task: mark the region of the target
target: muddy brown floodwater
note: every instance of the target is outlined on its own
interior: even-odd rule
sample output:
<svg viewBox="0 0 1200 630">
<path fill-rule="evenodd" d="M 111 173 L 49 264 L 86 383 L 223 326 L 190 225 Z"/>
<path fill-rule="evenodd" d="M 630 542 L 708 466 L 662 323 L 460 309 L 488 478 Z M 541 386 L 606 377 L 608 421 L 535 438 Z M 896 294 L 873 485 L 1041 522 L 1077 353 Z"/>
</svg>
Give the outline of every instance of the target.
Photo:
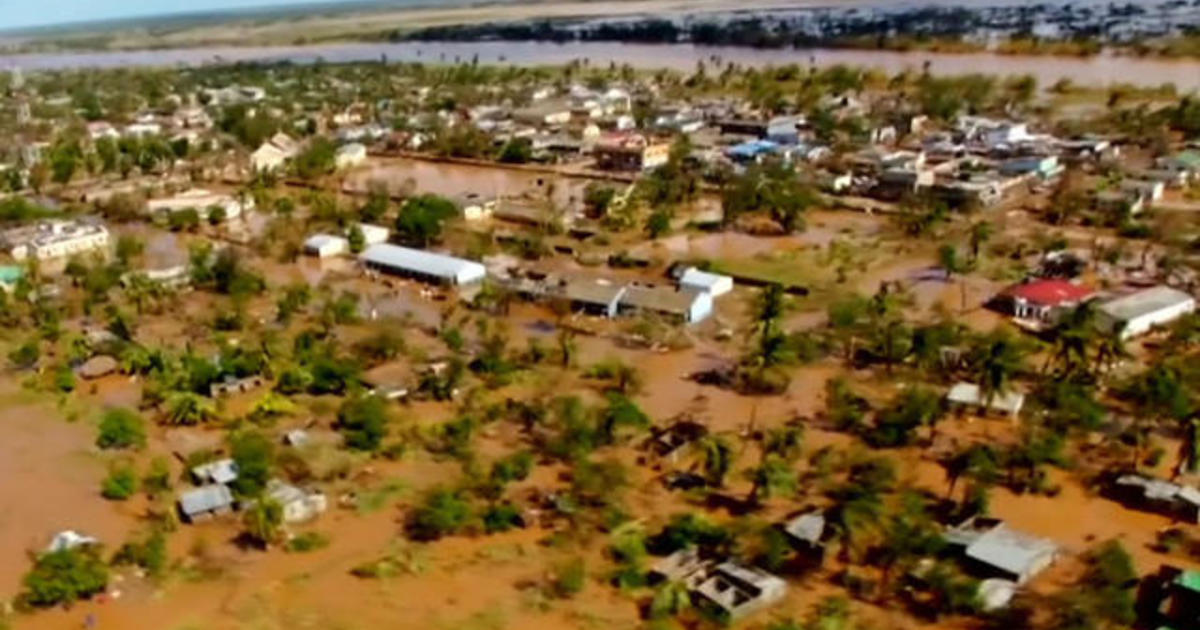
<svg viewBox="0 0 1200 630">
<path fill-rule="evenodd" d="M 568 45 L 546 42 L 484 42 L 333 43 L 307 46 L 213 47 L 152 50 L 48 53 L 0 56 L 0 67 L 20 67 L 27 70 L 193 65 L 246 61 L 311 63 L 320 60 L 336 63 L 386 59 L 392 62 L 458 63 L 476 59 L 483 64 L 558 65 L 585 59 L 592 65 L 627 64 L 640 68 L 666 68 L 686 72 L 694 70 L 699 62 L 735 63 L 754 67 L 794 64 L 822 66 L 845 65 L 876 68 L 892 73 L 908 70 L 945 74 L 986 73 L 1000 75 L 1031 74 L 1045 87 L 1067 77 L 1078 84 L 1104 85 L 1117 82 L 1150 87 L 1170 82 L 1186 92 L 1200 88 L 1200 74 L 1194 61 L 1136 57 L 1105 54 L 1089 57 L 1000 55 L 989 53 L 952 53 L 838 49 L 763 49 L 744 47 L 602 42 L 575 42 Z"/>
<path fill-rule="evenodd" d="M 374 182 L 385 183 L 391 191 L 396 192 L 411 186 L 419 193 L 429 193 L 456 198 L 468 193 L 477 194 L 485 198 L 526 193 L 544 196 L 548 191 L 557 205 L 567 207 L 582 198 L 582 191 L 588 182 L 578 179 L 512 169 L 482 167 L 400 158 L 372 158 L 369 167 L 357 170 L 346 177 L 346 187 L 365 192 Z"/>
</svg>

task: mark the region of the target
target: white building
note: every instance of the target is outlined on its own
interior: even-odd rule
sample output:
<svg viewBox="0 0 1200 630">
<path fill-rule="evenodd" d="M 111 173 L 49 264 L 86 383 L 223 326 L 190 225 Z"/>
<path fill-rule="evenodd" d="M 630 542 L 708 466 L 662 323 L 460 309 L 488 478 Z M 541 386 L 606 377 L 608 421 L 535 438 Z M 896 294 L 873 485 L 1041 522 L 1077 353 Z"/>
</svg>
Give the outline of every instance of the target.
<svg viewBox="0 0 1200 630">
<path fill-rule="evenodd" d="M 299 152 L 299 146 L 291 137 L 282 133 L 278 133 L 269 140 L 261 145 L 250 157 L 252 169 L 257 172 L 280 170 L 285 163 Z"/>
<path fill-rule="evenodd" d="M 338 148 L 335 157 L 335 164 L 337 169 L 347 169 L 361 164 L 365 162 L 367 158 L 367 150 L 364 144 L 358 143 L 349 143 Z"/>
<path fill-rule="evenodd" d="M 235 197 L 228 194 L 211 192 L 205 189 L 196 188 L 182 192 L 170 198 L 152 199 L 147 202 L 147 211 L 152 214 L 162 213 L 171 214 L 191 208 L 197 210 L 202 217 L 210 218 L 212 208 L 221 208 L 224 212 L 224 216 L 226 220 L 235 218 L 241 215 L 244 209 L 243 203 Z"/>
<path fill-rule="evenodd" d="M 360 260 L 368 269 L 396 275 L 411 277 L 421 280 L 454 285 L 463 285 L 481 281 L 486 277 L 486 268 L 480 263 L 446 255 L 382 243 L 370 246 L 360 256 Z"/>
<path fill-rule="evenodd" d="M 326 234 L 316 234 L 305 240 L 304 247 L 305 253 L 320 258 L 325 258 L 343 255 L 349 252 L 350 249 L 348 240 L 342 237 Z"/>
<path fill-rule="evenodd" d="M 368 246 L 382 243 L 386 243 L 390 235 L 390 230 L 383 226 L 364 223 L 358 223 L 357 225 L 364 238 L 364 243 Z"/>
<path fill-rule="evenodd" d="M 68 220 L 47 220 L 32 225 L 10 229 L 0 234 L 0 240 L 15 260 L 21 261 L 31 257 L 40 260 L 65 257 L 77 254 L 104 249 L 108 247 L 110 239 L 108 230 L 102 224 Z"/>
<path fill-rule="evenodd" d="M 691 289 L 708 293 L 714 297 L 721 296 L 733 290 L 733 278 L 724 275 L 705 272 L 690 266 L 679 278 L 680 288 Z"/>
<path fill-rule="evenodd" d="M 316 492 L 308 492 L 279 480 L 270 480 L 267 485 L 265 492 L 266 496 L 280 504 L 283 511 L 283 522 L 288 523 L 296 523 L 312 520 L 327 509 L 327 500 L 324 494 Z"/>
<path fill-rule="evenodd" d="M 151 136 L 158 135 L 162 132 L 162 128 L 160 124 L 153 122 L 138 122 L 126 126 L 123 131 L 123 136 L 128 137 L 141 138 Z"/>
<path fill-rule="evenodd" d="M 1147 333 L 1154 327 L 1165 325 L 1196 310 L 1196 301 L 1194 297 L 1181 291 L 1163 285 L 1142 290 L 1101 303 L 1097 308 L 1101 327 L 1109 332 L 1120 330 L 1120 337 L 1126 339 Z"/>
</svg>

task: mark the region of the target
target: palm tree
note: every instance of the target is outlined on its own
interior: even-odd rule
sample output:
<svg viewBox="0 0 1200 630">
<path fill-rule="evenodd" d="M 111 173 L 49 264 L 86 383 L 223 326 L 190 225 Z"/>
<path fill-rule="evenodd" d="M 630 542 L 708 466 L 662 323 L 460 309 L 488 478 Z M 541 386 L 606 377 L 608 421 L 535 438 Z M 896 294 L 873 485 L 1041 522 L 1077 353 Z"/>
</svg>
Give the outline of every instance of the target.
<svg viewBox="0 0 1200 630">
<path fill-rule="evenodd" d="M 995 230 L 994 226 L 988 221 L 980 221 L 971 225 L 970 236 L 971 260 L 976 263 L 979 258 L 981 248 L 991 239 L 994 234 Z"/>
<path fill-rule="evenodd" d="M 951 244 L 944 244 L 939 248 L 938 255 L 939 266 L 944 270 L 948 280 L 952 280 L 955 275 L 960 275 L 964 274 L 970 270 L 970 266 L 967 262 L 963 260 L 957 248 Z M 967 295 L 967 291 L 965 277 L 960 277 L 959 282 L 961 293 L 961 302 L 960 311 L 966 311 Z"/>
<path fill-rule="evenodd" d="M 709 434 L 696 442 L 695 447 L 701 460 L 701 464 L 707 484 L 714 487 L 722 487 L 726 477 L 732 468 L 734 456 L 733 450 L 727 439 L 723 436 L 718 434 Z"/>
<path fill-rule="evenodd" d="M 975 350 L 972 362 L 978 385 L 981 391 L 984 406 L 989 406 L 997 395 L 1002 395 L 1010 390 L 1012 377 L 1024 371 L 1025 351 L 1020 341 L 1005 329 L 1000 329 L 988 335 Z"/>
<path fill-rule="evenodd" d="M 759 506 L 763 500 L 784 493 L 794 491 L 797 485 L 797 475 L 790 462 L 778 455 L 771 454 L 764 457 L 758 466 L 748 471 L 753 485 L 746 501 L 748 505 Z"/>
</svg>

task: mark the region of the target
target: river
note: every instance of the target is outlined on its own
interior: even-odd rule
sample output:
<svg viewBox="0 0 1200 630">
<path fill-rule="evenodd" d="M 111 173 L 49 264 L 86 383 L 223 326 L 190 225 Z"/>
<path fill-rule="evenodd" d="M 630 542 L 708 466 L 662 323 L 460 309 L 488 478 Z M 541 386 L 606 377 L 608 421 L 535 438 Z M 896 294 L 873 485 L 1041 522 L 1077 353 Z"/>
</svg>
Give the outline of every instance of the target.
<svg viewBox="0 0 1200 630">
<path fill-rule="evenodd" d="M 641 68 L 667 68 L 686 71 L 694 69 L 699 61 L 719 60 L 749 66 L 781 65 L 791 63 L 827 66 L 839 64 L 877 68 L 892 74 L 907 69 L 920 70 L 926 65 L 935 74 L 989 73 L 1002 75 L 1032 74 L 1044 87 L 1066 77 L 1077 84 L 1098 85 L 1126 83 L 1147 87 L 1173 82 L 1182 92 L 1200 89 L 1200 61 L 1106 55 L 1087 58 L 1043 56 L 1018 56 L 983 53 L 968 54 L 834 49 L 760 49 L 740 47 L 704 47 L 685 44 L 639 44 L 596 42 L 570 43 L 488 41 L 466 42 L 341 43 L 304 46 L 262 47 L 215 47 L 125 51 L 64 52 L 0 56 L 0 67 L 19 67 L 26 71 L 87 68 L 109 68 L 143 66 L 188 66 L 245 61 L 310 63 L 320 58 L 333 63 L 371 60 L 445 62 L 466 61 L 477 57 L 480 63 L 507 63 L 523 65 L 558 65 L 585 58 L 591 65 L 626 64 Z"/>
</svg>

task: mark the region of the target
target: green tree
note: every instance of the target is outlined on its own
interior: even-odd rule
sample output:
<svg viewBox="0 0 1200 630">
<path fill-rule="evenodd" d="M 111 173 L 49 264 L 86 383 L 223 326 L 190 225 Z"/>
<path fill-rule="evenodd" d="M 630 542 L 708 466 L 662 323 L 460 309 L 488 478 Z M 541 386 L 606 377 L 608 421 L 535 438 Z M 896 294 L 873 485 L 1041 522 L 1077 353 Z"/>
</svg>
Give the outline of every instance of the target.
<svg viewBox="0 0 1200 630">
<path fill-rule="evenodd" d="M 292 168 L 294 173 L 302 179 L 311 181 L 334 172 L 337 148 L 332 141 L 324 137 L 316 137 L 310 141 L 306 147 L 292 160 Z"/>
<path fill-rule="evenodd" d="M 105 591 L 108 581 L 108 569 L 96 550 L 91 545 L 42 554 L 36 560 L 33 568 L 23 579 L 25 590 L 20 597 L 31 606 L 48 607 L 71 603 Z"/>
<path fill-rule="evenodd" d="M 144 420 L 137 412 L 123 407 L 118 407 L 107 410 L 100 421 L 96 443 L 99 448 L 106 449 L 139 449 L 144 448 L 146 441 L 146 432 Z"/>
<path fill-rule="evenodd" d="M 358 224 L 354 224 L 348 231 L 347 238 L 349 244 L 350 252 L 354 254 L 361 253 L 365 247 L 365 237 L 362 230 Z"/>
<path fill-rule="evenodd" d="M 258 497 L 265 488 L 271 476 L 275 458 L 274 443 L 260 432 L 251 430 L 235 433 L 230 439 L 230 452 L 239 474 L 231 486 L 239 495 L 245 497 Z"/>
<path fill-rule="evenodd" d="M 454 203 L 448 199 L 435 195 L 426 194 L 408 198 L 401 207 L 396 223 L 396 231 L 399 238 L 407 244 L 425 248 L 440 238 L 444 222 L 457 215 L 458 211 Z"/>
<path fill-rule="evenodd" d="M 347 447 L 357 450 L 368 451 L 377 451 L 388 431 L 388 418 L 384 400 L 377 396 L 368 395 L 349 398 L 342 405 L 338 412 L 338 426 L 344 437 Z"/>
<path fill-rule="evenodd" d="M 217 416 L 216 407 L 209 399 L 193 392 L 173 392 L 166 397 L 165 404 L 164 422 L 170 425 L 183 426 L 191 426 L 214 420 Z"/>
<path fill-rule="evenodd" d="M 243 514 L 243 526 L 246 537 L 259 547 L 265 549 L 281 541 L 283 537 L 283 506 L 277 501 L 265 497 L 259 499 L 248 509 Z"/>
<path fill-rule="evenodd" d="M 101 483 L 101 495 L 108 500 L 123 501 L 131 497 L 137 492 L 139 482 L 136 472 L 130 463 L 118 463 L 111 468 L 107 477 Z"/>
<path fill-rule="evenodd" d="M 448 535 L 453 535 L 464 531 L 471 521 L 472 511 L 469 501 L 459 492 L 439 487 L 427 493 L 422 503 L 410 513 L 408 521 L 408 530 L 411 537 L 417 540 L 435 540 Z"/>
<path fill-rule="evenodd" d="M 695 446 L 699 455 L 705 479 L 710 486 L 719 488 L 723 486 L 725 479 L 732 468 L 734 460 L 734 452 L 728 441 L 724 436 L 717 434 L 709 434 L 696 442 Z"/>
</svg>

